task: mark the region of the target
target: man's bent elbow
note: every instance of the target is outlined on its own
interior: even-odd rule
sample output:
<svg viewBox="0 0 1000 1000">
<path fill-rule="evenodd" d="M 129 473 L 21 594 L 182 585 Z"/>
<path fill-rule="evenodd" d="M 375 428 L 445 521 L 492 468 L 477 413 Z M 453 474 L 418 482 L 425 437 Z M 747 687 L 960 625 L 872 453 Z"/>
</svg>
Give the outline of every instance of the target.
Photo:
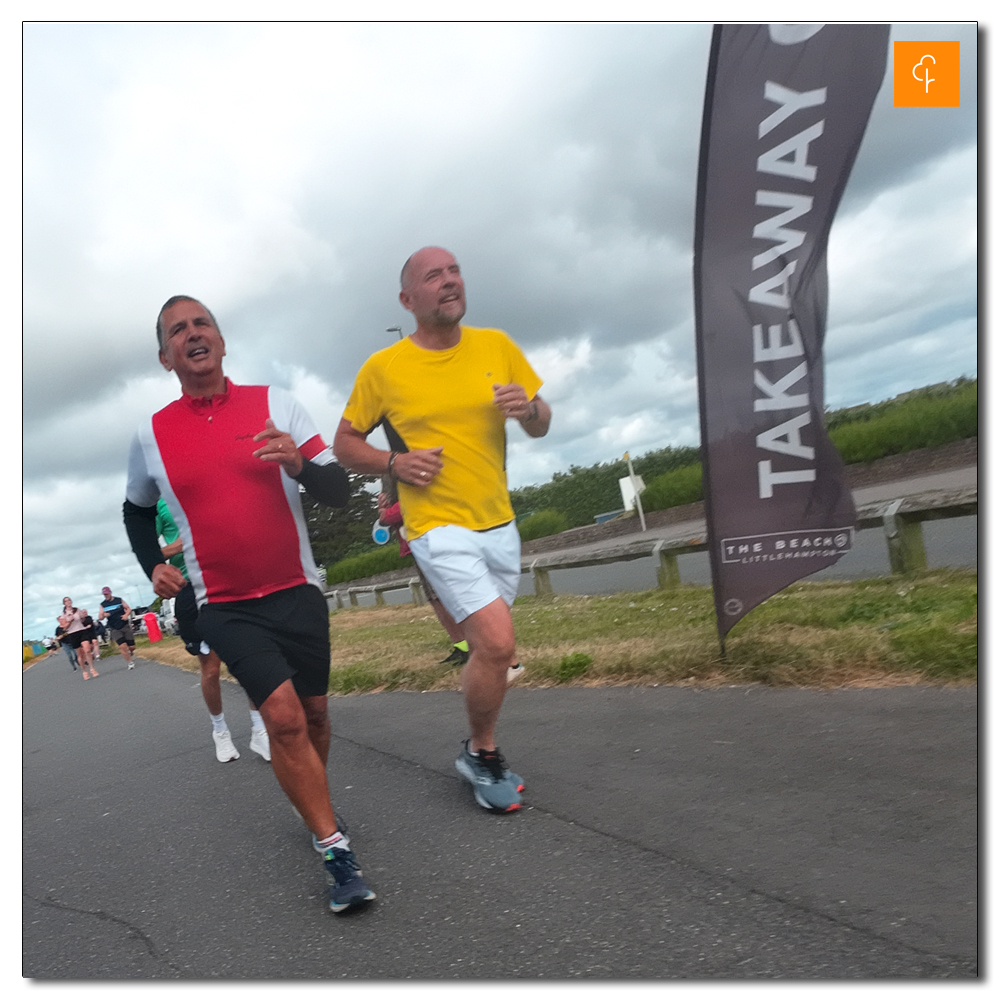
<svg viewBox="0 0 1000 1000">
<path fill-rule="evenodd" d="M 339 464 L 350 469 L 357 462 L 356 448 L 358 441 L 364 443 L 365 439 L 356 431 L 348 421 L 343 419 L 335 433 L 332 448 L 334 456 Z"/>
</svg>

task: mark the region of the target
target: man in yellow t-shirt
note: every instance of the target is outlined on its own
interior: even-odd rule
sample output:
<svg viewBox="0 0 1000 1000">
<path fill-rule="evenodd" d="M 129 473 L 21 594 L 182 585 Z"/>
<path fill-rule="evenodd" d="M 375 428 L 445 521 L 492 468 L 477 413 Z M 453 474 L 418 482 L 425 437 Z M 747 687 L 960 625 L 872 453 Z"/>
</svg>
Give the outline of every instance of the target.
<svg viewBox="0 0 1000 1000">
<path fill-rule="evenodd" d="M 516 344 L 503 331 L 460 326 L 465 310 L 465 289 L 458 263 L 449 251 L 427 246 L 411 256 L 402 269 L 400 302 L 417 320 L 415 333 L 369 358 L 359 372 L 334 440 L 334 452 L 341 465 L 364 474 L 396 477 L 407 540 L 416 561 L 450 614 L 462 626 L 471 654 L 460 675 L 471 733 L 455 766 L 473 786 L 477 803 L 495 812 L 519 809 L 523 782 L 506 764 L 495 743 L 494 730 L 507 686 L 507 670 L 514 661 L 515 639 L 510 611 L 520 580 L 520 542 L 506 485 L 506 419 L 516 419 L 530 437 L 542 437 L 548 430 L 552 411 L 537 393 L 542 383 Z M 383 425 L 391 451 L 378 450 L 367 443 L 368 434 Z"/>
</svg>

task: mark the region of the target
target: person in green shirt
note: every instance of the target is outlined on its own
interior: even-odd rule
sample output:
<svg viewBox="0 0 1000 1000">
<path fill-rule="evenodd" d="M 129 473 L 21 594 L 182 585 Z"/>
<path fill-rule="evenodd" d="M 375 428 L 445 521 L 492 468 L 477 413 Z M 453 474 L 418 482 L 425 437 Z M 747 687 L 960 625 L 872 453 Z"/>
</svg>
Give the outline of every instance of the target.
<svg viewBox="0 0 1000 1000">
<path fill-rule="evenodd" d="M 198 610 L 192 586 L 188 583 L 174 600 L 174 612 L 182 639 L 188 652 L 199 659 L 201 679 L 201 691 L 211 719 L 217 760 L 223 762 L 238 759 L 240 755 L 235 746 L 224 715 L 221 696 L 220 677 L 221 660 L 202 638 L 197 626 Z M 156 531 L 160 539 L 162 555 L 188 579 L 188 574 L 182 550 L 183 545 L 178 528 L 162 496 L 157 502 Z M 271 760 L 269 740 L 264 721 L 253 702 L 249 702 L 251 722 L 250 749 L 267 761 Z"/>
</svg>

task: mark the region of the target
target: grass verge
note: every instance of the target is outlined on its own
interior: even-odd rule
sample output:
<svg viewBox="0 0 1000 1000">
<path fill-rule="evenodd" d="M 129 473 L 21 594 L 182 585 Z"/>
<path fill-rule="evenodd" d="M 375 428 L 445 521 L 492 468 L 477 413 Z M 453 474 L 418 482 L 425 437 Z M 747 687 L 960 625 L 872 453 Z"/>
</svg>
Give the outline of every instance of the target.
<svg viewBox="0 0 1000 1000">
<path fill-rule="evenodd" d="M 978 666 L 978 577 L 975 571 L 937 570 L 909 576 L 859 581 L 800 582 L 788 588 L 746 616 L 729 634 L 725 659 L 719 655 L 711 588 L 688 586 L 675 590 L 587 597 L 560 595 L 549 601 L 520 597 L 513 609 L 519 656 L 526 669 L 520 686 L 659 684 L 697 685 L 756 684 L 821 688 L 913 684 L 976 684 Z M 459 670 L 440 662 L 451 647 L 429 607 L 400 606 L 350 608 L 331 613 L 331 694 L 346 694 L 395 690 L 453 690 L 459 688 Z M 153 645 L 140 638 L 138 654 L 195 671 L 198 661 L 186 653 L 179 639 L 170 638 Z"/>
</svg>

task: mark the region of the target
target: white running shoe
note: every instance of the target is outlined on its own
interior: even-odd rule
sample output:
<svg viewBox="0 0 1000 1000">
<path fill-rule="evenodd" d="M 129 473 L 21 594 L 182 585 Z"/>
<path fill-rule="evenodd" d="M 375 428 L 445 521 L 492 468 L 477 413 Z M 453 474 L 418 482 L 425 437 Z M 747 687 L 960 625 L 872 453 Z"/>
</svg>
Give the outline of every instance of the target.
<svg viewBox="0 0 1000 1000">
<path fill-rule="evenodd" d="M 524 666 L 519 663 L 508 668 L 506 680 L 508 688 L 520 679 L 524 672 Z"/>
<path fill-rule="evenodd" d="M 252 730 L 250 742 L 250 750 L 260 755 L 264 760 L 269 762 L 271 759 L 271 755 L 268 735 L 265 729 L 259 730 Z"/>
<path fill-rule="evenodd" d="M 220 733 L 213 731 L 213 737 L 216 747 L 216 757 L 219 762 L 226 762 L 237 759 L 241 756 L 234 745 L 229 729 Z"/>
</svg>

